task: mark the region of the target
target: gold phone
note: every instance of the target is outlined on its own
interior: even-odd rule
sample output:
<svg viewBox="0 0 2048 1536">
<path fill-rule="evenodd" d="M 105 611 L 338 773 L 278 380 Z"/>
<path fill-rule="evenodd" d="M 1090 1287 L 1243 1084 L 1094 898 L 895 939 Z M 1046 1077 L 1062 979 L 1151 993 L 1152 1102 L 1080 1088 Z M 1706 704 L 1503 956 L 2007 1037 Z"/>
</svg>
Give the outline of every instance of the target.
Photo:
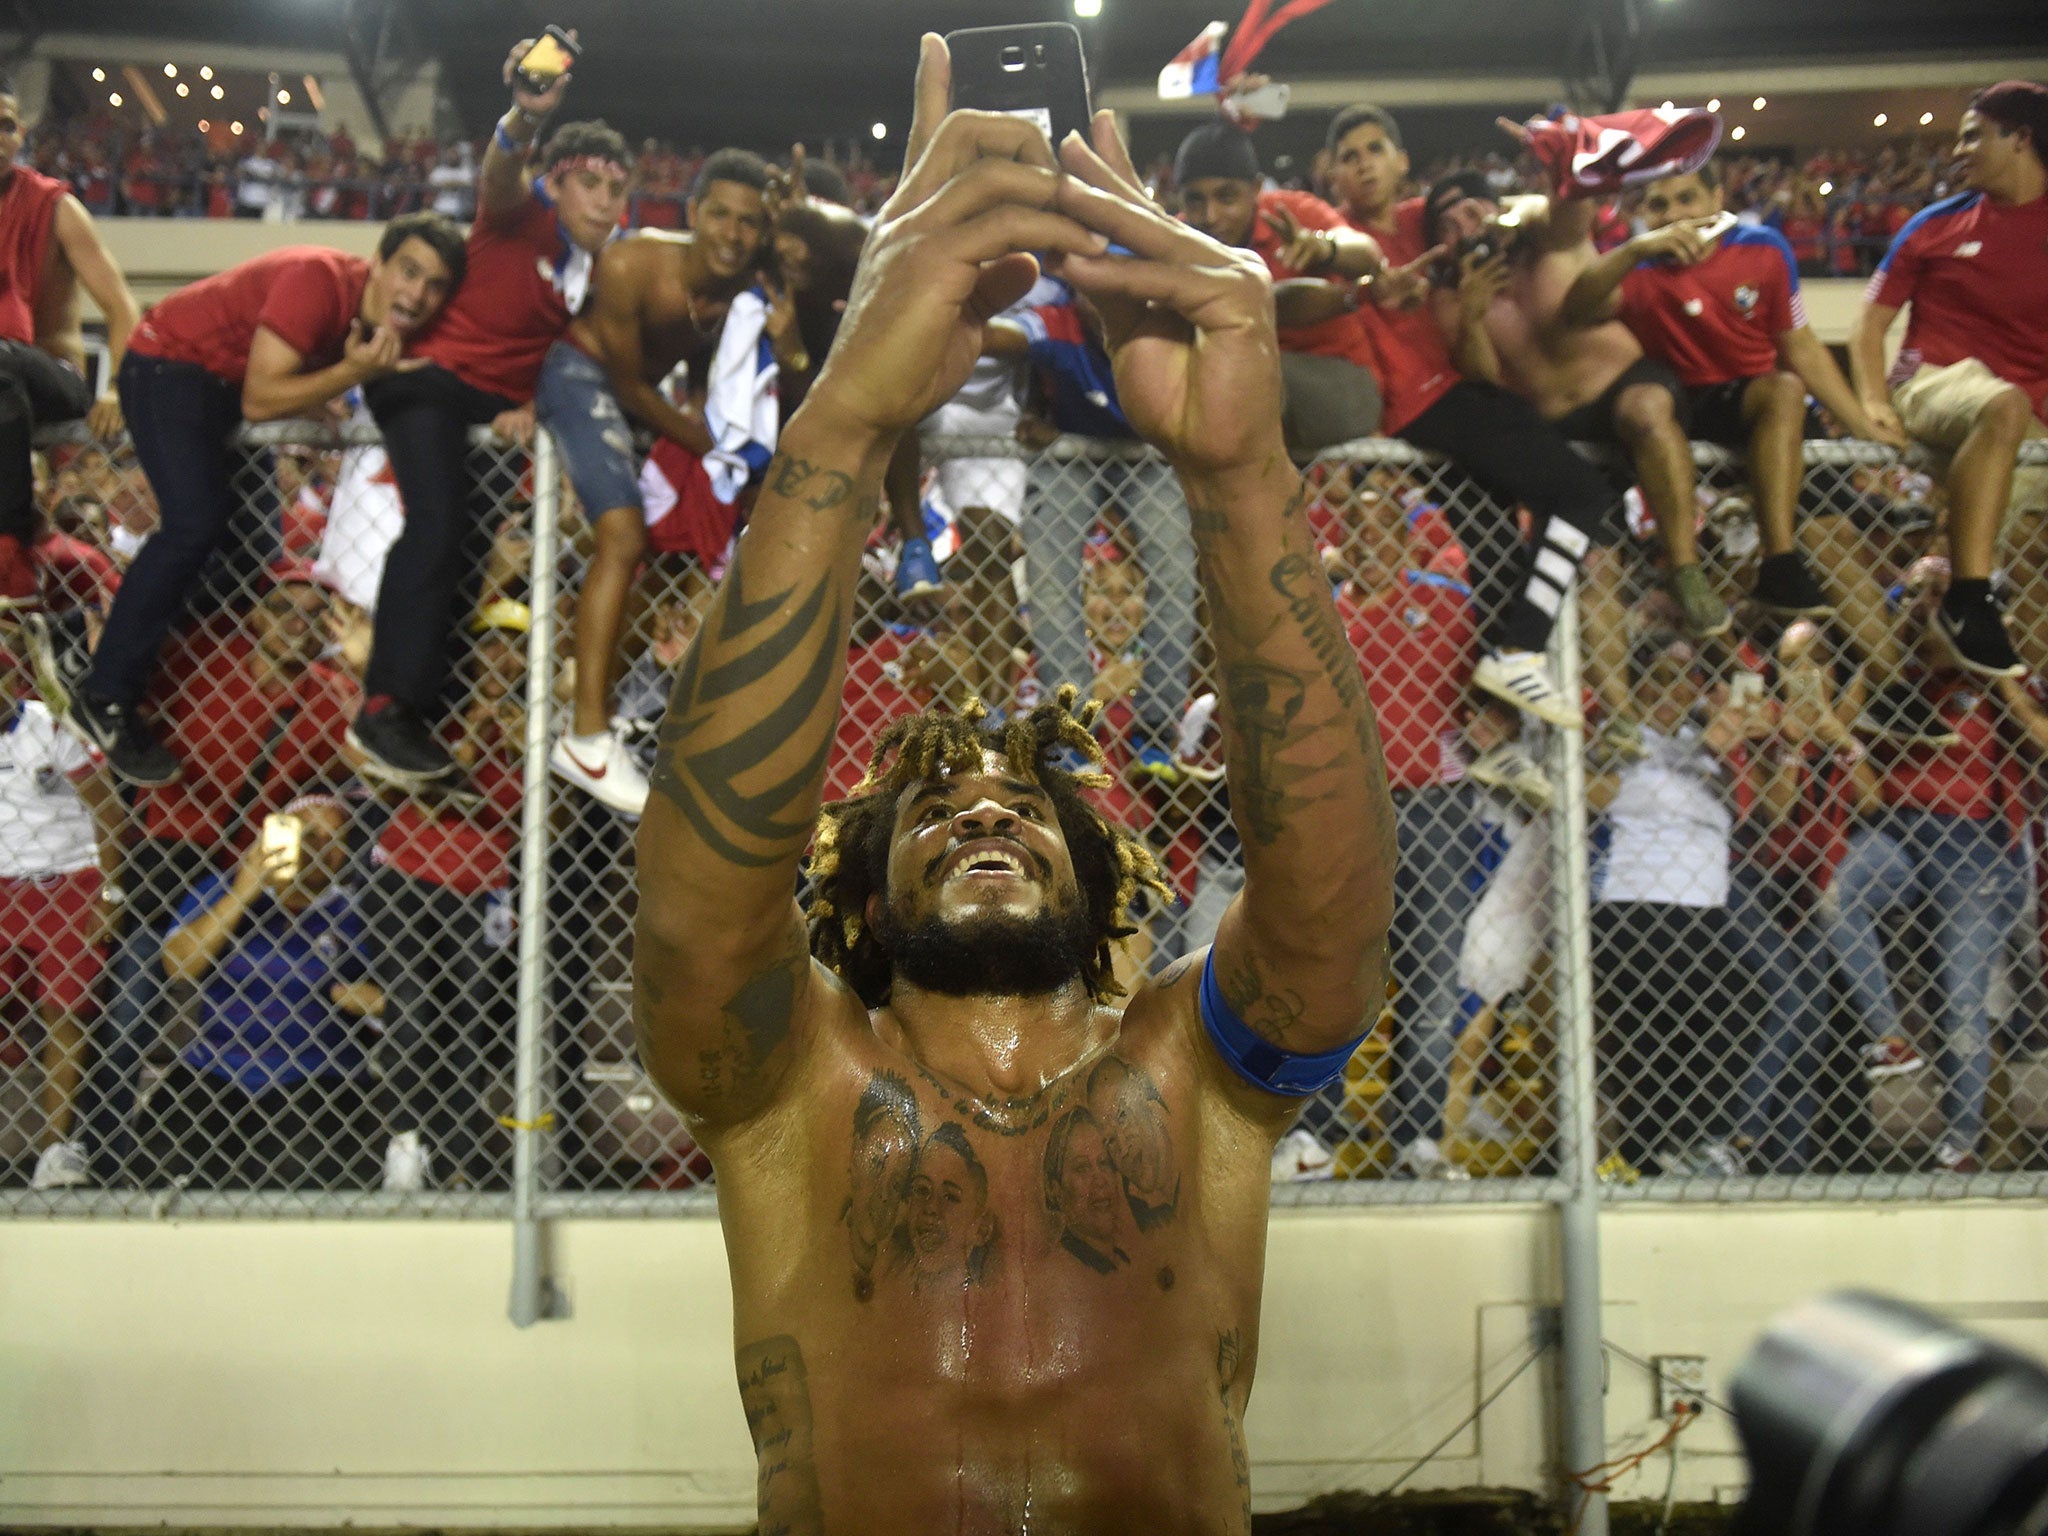
<svg viewBox="0 0 2048 1536">
<path fill-rule="evenodd" d="M 294 880 L 299 872 L 302 850 L 303 823 L 299 816 L 282 813 L 275 813 L 265 817 L 261 832 L 262 846 L 267 861 L 272 852 L 282 850 L 285 855 L 285 865 L 280 878 L 285 881 Z"/>
<path fill-rule="evenodd" d="M 522 55 L 515 69 L 529 89 L 539 93 L 573 67 L 581 49 L 560 27 L 551 25 L 526 53 Z"/>
</svg>

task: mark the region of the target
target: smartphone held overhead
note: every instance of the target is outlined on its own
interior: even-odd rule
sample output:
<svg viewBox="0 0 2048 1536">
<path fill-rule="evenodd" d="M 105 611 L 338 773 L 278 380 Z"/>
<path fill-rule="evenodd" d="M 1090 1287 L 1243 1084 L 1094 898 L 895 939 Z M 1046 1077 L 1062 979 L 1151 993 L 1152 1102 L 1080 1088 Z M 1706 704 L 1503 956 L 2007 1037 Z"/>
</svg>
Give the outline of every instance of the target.
<svg viewBox="0 0 2048 1536">
<path fill-rule="evenodd" d="M 1055 146 L 1071 132 L 1087 137 L 1092 111 L 1086 68 L 1079 31 L 1065 22 L 966 29 L 947 34 L 945 40 L 951 60 L 952 107 L 1014 114 L 1037 124 Z"/>
<path fill-rule="evenodd" d="M 299 871 L 302 854 L 303 824 L 299 816 L 283 813 L 276 813 L 266 817 L 262 825 L 261 844 L 266 863 L 275 854 L 282 860 L 277 876 L 280 883 L 287 883 L 296 877 Z"/>
<path fill-rule="evenodd" d="M 537 93 L 544 92 L 573 67 L 580 55 L 580 45 L 562 27 L 550 24 L 542 35 L 518 61 L 515 72 L 524 88 Z"/>
</svg>

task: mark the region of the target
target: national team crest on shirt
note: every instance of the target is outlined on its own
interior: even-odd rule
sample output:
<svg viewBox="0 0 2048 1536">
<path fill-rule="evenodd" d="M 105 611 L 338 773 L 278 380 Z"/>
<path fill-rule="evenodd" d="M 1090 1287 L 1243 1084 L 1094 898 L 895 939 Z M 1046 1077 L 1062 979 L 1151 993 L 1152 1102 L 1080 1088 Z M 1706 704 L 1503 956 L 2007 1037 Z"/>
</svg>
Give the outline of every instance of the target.
<svg viewBox="0 0 2048 1536">
<path fill-rule="evenodd" d="M 1745 284 L 1735 288 L 1733 298 L 1736 309 L 1746 319 L 1752 316 L 1760 298 L 1758 288 Z"/>
<path fill-rule="evenodd" d="M 1405 609 L 1403 615 L 1404 621 L 1409 629 L 1420 629 L 1426 624 L 1426 615 L 1422 609 L 1412 606 Z"/>
</svg>

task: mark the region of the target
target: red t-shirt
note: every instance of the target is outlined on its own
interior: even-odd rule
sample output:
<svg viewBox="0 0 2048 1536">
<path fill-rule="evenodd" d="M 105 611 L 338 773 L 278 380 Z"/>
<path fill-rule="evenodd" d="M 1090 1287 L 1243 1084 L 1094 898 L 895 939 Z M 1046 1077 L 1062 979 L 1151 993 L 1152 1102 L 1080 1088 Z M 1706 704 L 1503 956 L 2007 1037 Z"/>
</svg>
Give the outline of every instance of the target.
<svg viewBox="0 0 2048 1536">
<path fill-rule="evenodd" d="M 1259 193 L 1251 247 L 1263 259 L 1276 282 L 1309 275 L 1286 265 L 1279 260 L 1280 239 L 1265 215 L 1275 205 L 1286 209 L 1303 228 L 1321 230 L 1343 227 L 1343 220 L 1334 208 L 1307 192 L 1282 189 Z M 1342 358 L 1368 370 L 1376 369 L 1376 360 L 1359 314 L 1340 315 L 1314 325 L 1282 329 L 1278 334 L 1283 350 Z"/>
<path fill-rule="evenodd" d="M 1882 770 L 1880 793 L 1885 804 L 1980 820 L 2007 815 L 2017 828 L 2025 819 L 2022 773 L 2014 752 L 2000 734 L 2000 702 L 1974 680 L 1960 674 L 1946 673 L 1922 678 L 1921 684 L 1944 724 L 1962 738 L 1960 744 L 1948 747 L 1878 744 L 1872 748 Z"/>
<path fill-rule="evenodd" d="M 1391 789 L 1413 789 L 1461 778 L 1464 764 L 1456 746 L 1462 732 L 1461 712 L 1475 657 L 1477 630 L 1469 588 L 1442 575 L 1404 571 L 1400 585 L 1360 600 L 1346 589 L 1338 593 L 1338 610 L 1361 665 L 1378 719 Z"/>
<path fill-rule="evenodd" d="M 1866 289 L 1866 301 L 1893 308 L 1911 305 L 1905 338 L 1891 373 L 1893 383 L 1904 382 L 1921 365 L 1944 367 L 1969 358 L 1979 358 L 1994 374 L 2026 392 L 2036 415 L 2048 420 L 2048 195 L 2020 205 L 2002 204 L 1980 193 L 1967 193 L 1929 205 L 1907 223 L 1890 246 Z"/>
<path fill-rule="evenodd" d="M 512 211 L 493 219 L 478 218 L 468 237 L 466 278 L 418 345 L 417 352 L 475 388 L 522 405 L 532 399 L 544 357 L 574 316 L 562 293 L 565 270 L 581 256 L 563 234 L 553 207 L 536 193 Z"/>
<path fill-rule="evenodd" d="M 511 859 L 522 815 L 523 779 L 513 755 L 520 744 L 505 741 L 494 732 L 486 752 L 469 771 L 467 787 L 482 795 L 484 804 L 473 809 L 450 806 L 425 807 L 417 798 L 408 798 L 393 815 L 371 856 L 373 864 L 388 866 L 409 877 L 465 895 L 503 889 L 511 884 Z M 452 740 L 454 727 L 444 734 Z"/>
<path fill-rule="evenodd" d="M 1382 432 L 1395 435 L 1447 393 L 1460 379 L 1427 298 L 1413 309 L 1381 308 L 1368 304 L 1359 311 L 1378 360 L 1376 368 L 1383 399 Z M 1401 267 L 1419 258 L 1429 247 L 1422 233 L 1423 199 L 1411 198 L 1393 209 L 1395 228 L 1390 232 L 1354 225 L 1375 238 L 1390 266 Z"/>
<path fill-rule="evenodd" d="M 69 184 L 22 166 L 15 166 L 4 190 L 0 190 L 0 340 L 34 345 L 36 298 L 57 206 L 71 190 Z"/>
<path fill-rule="evenodd" d="M 242 825 L 247 830 L 297 795 L 344 782 L 353 772 L 343 757 L 344 733 L 359 703 L 354 683 L 319 662 L 310 665 L 280 694 L 263 693 L 252 674 L 253 641 L 240 633 L 218 636 L 201 632 L 171 650 L 151 697 L 164 743 L 183 761 L 184 775 L 175 785 L 140 790 L 137 805 L 147 837 L 217 846 L 236 819 L 236 804 L 282 714 L 292 711 Z"/>
<path fill-rule="evenodd" d="M 840 717 L 826 772 L 824 800 L 846 799 L 865 772 L 874 744 L 888 724 L 925 706 L 907 685 L 906 654 L 917 637 L 917 631 L 894 625 L 871 642 L 850 648 Z"/>
<path fill-rule="evenodd" d="M 131 335 L 130 349 L 143 355 L 196 365 L 238 389 L 245 378 L 251 344 L 258 327 L 267 327 L 300 354 L 306 371 L 317 371 L 339 361 L 352 324 L 358 317 L 370 264 L 367 260 L 325 247 L 301 246 L 279 248 L 179 290 L 153 306 Z"/>
<path fill-rule="evenodd" d="M 1761 226 L 1737 226 L 1721 238 L 1714 252 L 1698 264 L 1682 266 L 1659 261 L 1643 262 L 1627 273 L 1622 282 L 1620 317 L 1648 355 L 1667 363 L 1687 386 L 1715 385 L 1771 373 L 1778 369 L 1778 337 L 1807 324 L 1795 259 L 1788 243 L 1777 233 Z"/>
</svg>

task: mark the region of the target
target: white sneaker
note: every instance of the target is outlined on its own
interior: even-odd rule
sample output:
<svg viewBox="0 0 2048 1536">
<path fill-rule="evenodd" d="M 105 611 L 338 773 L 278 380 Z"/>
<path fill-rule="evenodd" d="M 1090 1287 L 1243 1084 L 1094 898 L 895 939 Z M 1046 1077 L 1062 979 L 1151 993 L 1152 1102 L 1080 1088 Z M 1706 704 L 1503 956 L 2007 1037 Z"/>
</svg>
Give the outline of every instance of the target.
<svg viewBox="0 0 2048 1536">
<path fill-rule="evenodd" d="M 643 813 L 649 792 L 649 782 L 615 730 L 608 730 L 591 737 L 566 732 L 557 738 L 549 754 L 550 769 L 560 778 L 581 789 L 611 809 L 636 818 Z"/>
<path fill-rule="evenodd" d="M 1554 800 L 1554 789 L 1547 777 L 1531 757 L 1516 744 L 1504 743 L 1489 750 L 1473 761 L 1467 769 L 1468 776 L 1476 783 L 1503 793 L 1537 814 L 1549 812 Z"/>
<path fill-rule="evenodd" d="M 82 1143 L 74 1140 L 52 1143 L 40 1152 L 30 1186 L 36 1190 L 46 1190 L 84 1187 L 90 1183 L 89 1163 Z"/>
<path fill-rule="evenodd" d="M 417 1130 L 392 1135 L 387 1145 L 381 1189 L 391 1193 L 421 1193 L 427 1189 L 432 1178 L 431 1155 Z"/>
<path fill-rule="evenodd" d="M 1429 1137 L 1418 1137 L 1403 1149 L 1394 1166 L 1394 1176 L 1455 1182 L 1469 1181 L 1469 1172 L 1448 1158 L 1437 1141 Z"/>
<path fill-rule="evenodd" d="M 1583 715 L 1555 684 L 1543 654 L 1532 651 L 1495 649 L 1486 653 L 1475 668 L 1472 681 L 1476 686 L 1553 725 L 1563 728 L 1581 728 Z"/>
<path fill-rule="evenodd" d="M 1334 1155 L 1316 1136 L 1305 1128 L 1296 1127 L 1280 1141 L 1272 1154 L 1271 1175 L 1273 1183 L 1305 1182 L 1331 1180 L 1334 1176 Z"/>
<path fill-rule="evenodd" d="M 1481 1104 L 1473 1103 L 1467 1110 L 1463 1122 L 1457 1129 L 1457 1134 L 1466 1141 L 1488 1143 L 1504 1146 L 1511 1145 L 1517 1140 L 1517 1133 Z"/>
</svg>

